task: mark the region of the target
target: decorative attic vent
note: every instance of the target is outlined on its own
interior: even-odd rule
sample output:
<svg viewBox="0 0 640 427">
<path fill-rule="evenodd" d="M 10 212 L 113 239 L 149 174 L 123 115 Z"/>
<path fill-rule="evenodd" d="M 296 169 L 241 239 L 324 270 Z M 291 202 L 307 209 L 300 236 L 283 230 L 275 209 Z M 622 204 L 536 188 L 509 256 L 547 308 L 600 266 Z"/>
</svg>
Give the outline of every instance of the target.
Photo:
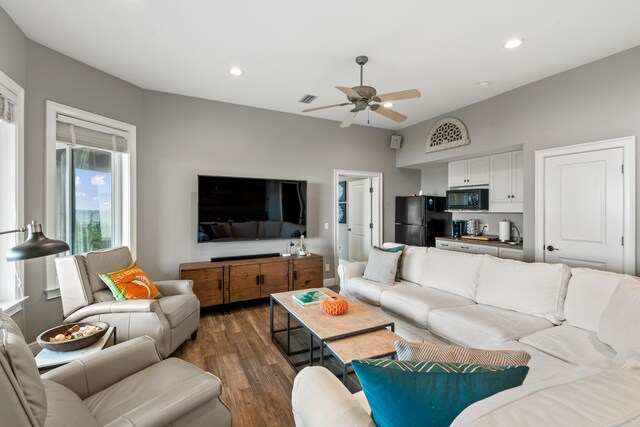
<svg viewBox="0 0 640 427">
<path fill-rule="evenodd" d="M 309 104 L 311 103 L 318 97 L 313 95 L 307 94 L 298 101 L 302 103 Z"/>
<path fill-rule="evenodd" d="M 454 118 L 445 118 L 436 123 L 431 130 L 429 134 L 426 146 L 426 153 L 438 151 L 470 144 L 466 127 L 462 122 Z"/>
</svg>

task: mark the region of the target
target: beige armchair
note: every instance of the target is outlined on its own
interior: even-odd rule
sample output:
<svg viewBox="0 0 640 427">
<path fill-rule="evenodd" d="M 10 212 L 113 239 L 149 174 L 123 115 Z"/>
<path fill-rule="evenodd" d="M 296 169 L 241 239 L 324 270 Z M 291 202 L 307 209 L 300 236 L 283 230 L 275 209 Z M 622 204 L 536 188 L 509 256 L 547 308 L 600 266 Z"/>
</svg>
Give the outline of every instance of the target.
<svg viewBox="0 0 640 427">
<path fill-rule="evenodd" d="M 148 337 L 142 337 L 111 347 L 48 372 L 40 377 L 33 356 L 14 320 L 0 310 L 0 425 L 13 427 L 104 426 L 116 427 L 125 426 L 231 426 L 231 413 L 220 399 L 221 383 L 218 378 L 184 361 L 174 358 L 163 360 L 158 353 L 155 341 Z"/>
<path fill-rule="evenodd" d="M 163 297 L 156 300 L 133 300 L 117 301 L 99 275 L 127 268 L 133 261 L 128 247 L 120 247 L 108 250 L 64 257 L 55 259 L 65 322 L 96 321 L 104 321 L 117 328 L 116 333 L 117 343 L 146 335 L 156 340 L 161 357 L 166 358 L 190 336 L 195 339 L 199 321 L 200 304 L 192 289 L 192 282 L 187 280 L 153 281 Z"/>
</svg>

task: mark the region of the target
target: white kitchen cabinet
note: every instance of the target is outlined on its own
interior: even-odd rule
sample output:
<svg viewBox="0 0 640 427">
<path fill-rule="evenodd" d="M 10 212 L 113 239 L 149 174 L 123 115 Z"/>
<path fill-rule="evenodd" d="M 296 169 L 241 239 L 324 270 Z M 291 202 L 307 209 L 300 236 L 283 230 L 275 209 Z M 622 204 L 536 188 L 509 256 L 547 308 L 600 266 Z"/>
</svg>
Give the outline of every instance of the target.
<svg viewBox="0 0 640 427">
<path fill-rule="evenodd" d="M 473 253 L 480 254 L 485 254 L 495 256 L 497 257 L 499 254 L 499 248 L 492 246 L 477 244 L 479 245 L 475 245 L 475 252 Z"/>
<path fill-rule="evenodd" d="M 436 240 L 436 248 L 446 250 L 455 250 L 454 245 L 454 244 L 448 241 L 438 240 Z"/>
<path fill-rule="evenodd" d="M 478 243 L 474 244 L 468 243 L 464 241 L 459 241 L 453 242 L 449 240 L 444 240 L 436 239 L 436 248 L 446 250 L 451 250 L 459 252 L 463 252 L 477 254 L 485 254 L 495 256 L 501 258 L 508 259 L 523 260 L 523 249 L 507 248 L 503 248 L 491 245 Z"/>
<path fill-rule="evenodd" d="M 507 259 L 522 260 L 523 258 L 523 250 L 519 249 L 499 248 L 498 255 L 501 258 Z"/>
<path fill-rule="evenodd" d="M 472 159 L 449 162 L 448 165 L 448 184 L 450 188 L 454 187 L 477 186 L 489 185 L 489 157 L 481 157 Z"/>
<path fill-rule="evenodd" d="M 523 150 L 511 152 L 490 156 L 489 167 L 489 211 L 498 212 L 522 212 L 523 204 Z"/>
<path fill-rule="evenodd" d="M 476 253 L 475 252 L 476 245 L 465 243 L 455 243 L 454 246 L 454 250 L 458 252 Z"/>
</svg>

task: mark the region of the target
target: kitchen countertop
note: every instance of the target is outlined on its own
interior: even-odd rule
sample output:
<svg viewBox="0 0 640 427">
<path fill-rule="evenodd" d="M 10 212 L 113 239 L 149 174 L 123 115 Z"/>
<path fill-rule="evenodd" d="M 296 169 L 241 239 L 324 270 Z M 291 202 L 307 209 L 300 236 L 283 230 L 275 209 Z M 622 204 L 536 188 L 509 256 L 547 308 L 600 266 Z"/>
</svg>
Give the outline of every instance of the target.
<svg viewBox="0 0 640 427">
<path fill-rule="evenodd" d="M 472 239 L 454 239 L 450 237 L 436 237 L 436 240 L 440 240 L 458 243 L 463 243 L 488 246 L 503 248 L 514 249 L 519 250 L 523 250 L 523 246 L 522 243 L 515 245 L 500 242 L 499 240 L 487 241 Z"/>
</svg>

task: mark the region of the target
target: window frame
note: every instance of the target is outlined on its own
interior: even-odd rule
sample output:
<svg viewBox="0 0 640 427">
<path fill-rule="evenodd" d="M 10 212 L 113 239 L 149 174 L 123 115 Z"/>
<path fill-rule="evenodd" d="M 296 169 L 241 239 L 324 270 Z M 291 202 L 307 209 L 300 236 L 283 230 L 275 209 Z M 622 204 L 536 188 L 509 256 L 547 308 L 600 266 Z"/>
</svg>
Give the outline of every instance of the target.
<svg viewBox="0 0 640 427">
<path fill-rule="evenodd" d="M 136 181 L 136 126 L 134 125 L 47 100 L 46 105 L 46 207 L 45 234 L 52 236 L 56 236 L 56 150 L 57 146 L 56 131 L 56 125 L 57 115 L 60 114 L 111 128 L 122 130 L 128 133 L 127 144 L 127 152 L 128 156 L 124 156 L 121 162 L 122 170 L 117 179 L 123 180 L 119 186 L 122 192 L 121 198 L 122 202 L 121 226 L 123 239 L 122 244 L 128 246 L 134 259 L 136 258 L 137 236 Z M 45 291 L 48 299 L 60 297 L 59 288 L 56 279 L 55 265 L 52 257 L 47 264 L 47 277 Z"/>
<path fill-rule="evenodd" d="M 2 71 L 0 71 L 0 86 L 8 91 L 12 96 L 12 102 L 15 102 L 15 106 L 17 133 L 16 162 L 16 192 L 17 196 L 16 229 L 25 225 L 24 214 L 24 132 L 25 134 L 24 119 L 25 90 L 18 84 Z M 24 278 L 24 262 L 18 262 L 16 266 L 18 276 L 14 282 L 14 290 L 12 299 L 3 299 L 0 303 L 0 307 L 11 316 L 23 310 L 23 301 L 29 298 L 24 296 L 18 277 L 23 280 Z M 16 236 L 18 241 L 23 241 L 26 236 L 22 236 L 19 232 Z M 7 263 L 3 256 L 0 262 Z"/>
</svg>

